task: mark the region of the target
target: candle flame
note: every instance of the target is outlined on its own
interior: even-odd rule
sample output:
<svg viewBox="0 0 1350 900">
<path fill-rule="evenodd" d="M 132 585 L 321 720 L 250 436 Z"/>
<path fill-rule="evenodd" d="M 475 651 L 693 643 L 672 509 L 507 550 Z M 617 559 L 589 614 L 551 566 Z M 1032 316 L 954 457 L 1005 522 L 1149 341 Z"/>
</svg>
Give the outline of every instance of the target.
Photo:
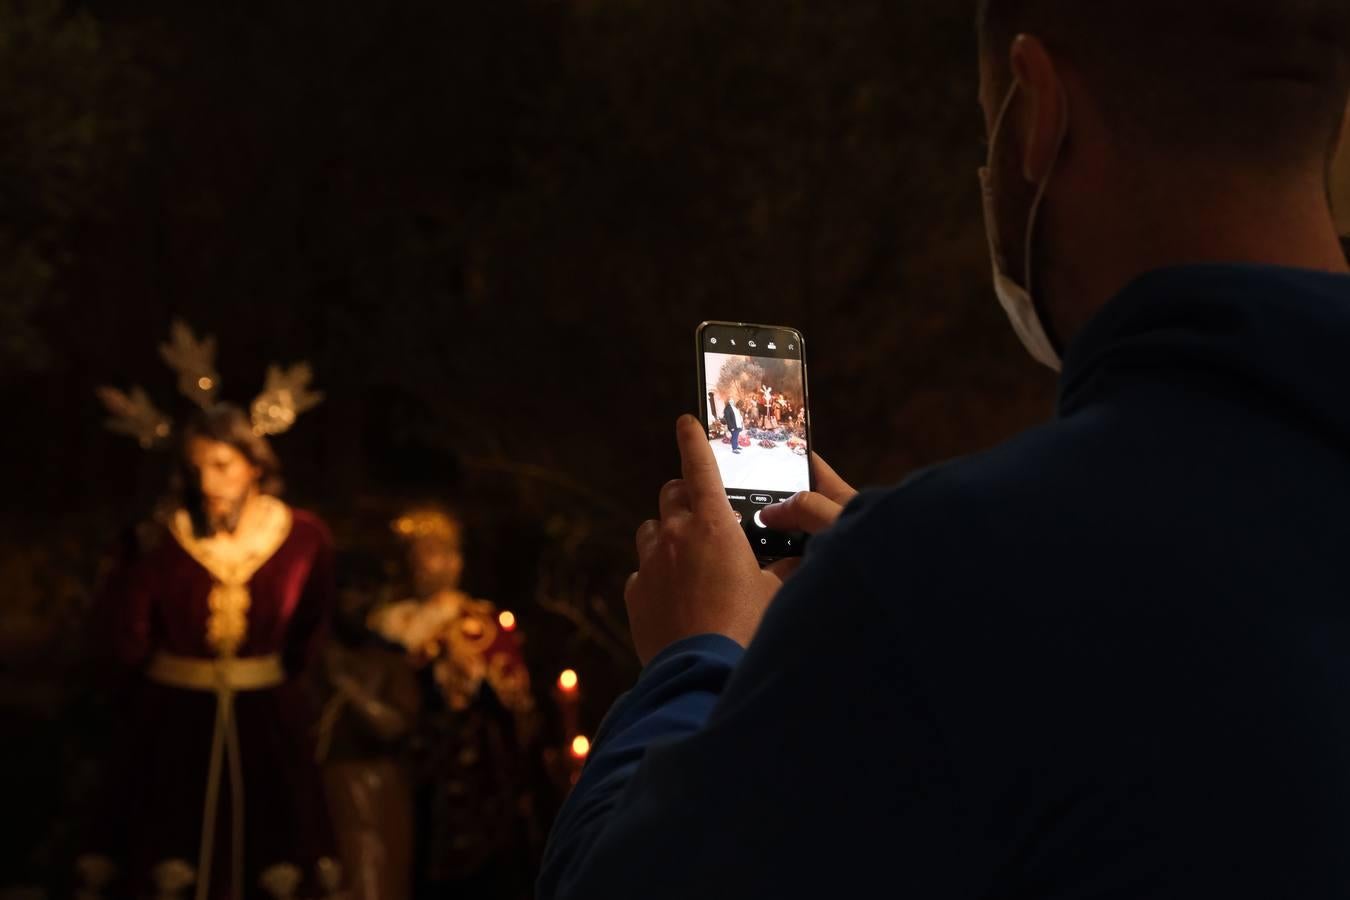
<svg viewBox="0 0 1350 900">
<path fill-rule="evenodd" d="M 501 627 L 504 631 L 509 632 L 513 631 L 516 626 L 516 616 L 510 611 L 504 610 L 499 613 L 498 620 Z"/>
<path fill-rule="evenodd" d="M 577 673 L 571 669 L 566 669 L 560 675 L 558 679 L 558 684 L 561 690 L 568 692 L 576 690 L 579 683 L 579 679 Z"/>
<path fill-rule="evenodd" d="M 588 755 L 590 748 L 590 741 L 585 735 L 578 735 L 571 741 L 571 752 L 574 757 L 579 759 L 583 759 Z"/>
</svg>

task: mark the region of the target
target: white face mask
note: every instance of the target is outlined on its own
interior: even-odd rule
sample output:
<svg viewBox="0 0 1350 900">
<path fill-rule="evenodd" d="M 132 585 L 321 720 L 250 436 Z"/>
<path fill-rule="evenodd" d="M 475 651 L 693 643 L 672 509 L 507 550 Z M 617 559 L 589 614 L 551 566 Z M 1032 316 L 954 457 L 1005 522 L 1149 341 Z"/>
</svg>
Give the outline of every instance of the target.
<svg viewBox="0 0 1350 900">
<path fill-rule="evenodd" d="M 1007 261 L 1002 251 L 995 211 L 991 172 L 995 158 L 996 143 L 1018 87 L 1014 81 L 997 118 L 990 138 L 988 164 L 979 170 L 983 198 L 984 218 L 992 262 L 994 287 L 999 300 L 1021 342 L 1034 359 L 1056 371 L 1060 371 L 1062 362 L 1040 319 L 1030 291 L 1032 284 L 1032 251 L 1037 217 L 1067 133 L 1067 120 L 1061 129 L 1046 177 L 1039 185 L 1029 212 L 1026 231 L 1024 276 L 1027 282 L 1026 286 L 1020 285 L 1007 274 Z"/>
</svg>

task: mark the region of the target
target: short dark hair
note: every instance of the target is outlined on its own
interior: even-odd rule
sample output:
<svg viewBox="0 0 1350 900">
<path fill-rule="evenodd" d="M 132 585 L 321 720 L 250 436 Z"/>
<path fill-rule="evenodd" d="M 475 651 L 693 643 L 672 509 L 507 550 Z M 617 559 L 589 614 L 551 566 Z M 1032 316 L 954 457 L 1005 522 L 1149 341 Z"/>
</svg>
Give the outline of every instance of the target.
<svg viewBox="0 0 1350 900">
<path fill-rule="evenodd" d="M 1018 33 L 1040 37 L 1057 59 L 1066 61 L 1100 92 L 1107 121 L 1122 141 L 1143 141 L 1171 152 L 1280 169 L 1309 162 L 1320 153 L 1330 155 L 1350 98 L 1350 2 L 1346 0 L 978 0 L 978 25 L 983 52 L 1002 57 Z M 1005 91 L 1012 74 L 1001 73 Z"/>
</svg>

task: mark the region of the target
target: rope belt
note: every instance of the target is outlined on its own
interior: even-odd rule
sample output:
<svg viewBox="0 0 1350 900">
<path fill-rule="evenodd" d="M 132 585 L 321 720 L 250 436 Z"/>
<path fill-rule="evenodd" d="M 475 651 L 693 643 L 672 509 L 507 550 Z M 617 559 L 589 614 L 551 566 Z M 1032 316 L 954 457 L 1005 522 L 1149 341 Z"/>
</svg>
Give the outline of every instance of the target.
<svg viewBox="0 0 1350 900">
<path fill-rule="evenodd" d="M 209 692 L 216 694 L 216 714 L 206 791 L 197 876 L 195 900 L 208 900 L 222 769 L 227 756 L 230 769 L 232 824 L 232 896 L 242 898 L 244 863 L 243 848 L 244 826 L 243 777 L 238 735 L 234 711 L 234 697 L 237 692 L 268 689 L 281 685 L 287 677 L 279 656 L 200 658 L 158 653 L 152 659 L 146 671 L 147 677 L 154 682 L 181 689 Z"/>
</svg>

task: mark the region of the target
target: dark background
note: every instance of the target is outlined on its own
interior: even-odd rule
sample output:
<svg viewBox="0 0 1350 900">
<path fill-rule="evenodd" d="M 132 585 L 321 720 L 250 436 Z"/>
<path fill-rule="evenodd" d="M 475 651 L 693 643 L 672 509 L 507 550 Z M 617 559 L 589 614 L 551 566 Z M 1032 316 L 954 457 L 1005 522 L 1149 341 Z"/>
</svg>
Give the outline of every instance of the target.
<svg viewBox="0 0 1350 900">
<path fill-rule="evenodd" d="M 156 348 L 175 316 L 218 338 L 225 399 L 248 403 L 270 362 L 310 361 L 327 401 L 274 443 L 287 468 L 288 498 L 327 517 L 345 554 L 380 553 L 400 503 L 433 497 L 460 509 L 469 527 L 468 588 L 518 613 L 535 681 L 545 686 L 565 664 L 581 671 L 588 728 L 637 669 L 623 645 L 621 583 L 634 564 L 630 536 L 676 468 L 671 426 L 696 398 L 692 328 L 706 318 L 796 325 L 809 338 L 816 447 L 855 484 L 891 483 L 921 465 L 984 447 L 1049 414 L 1054 379 L 1024 358 L 990 290 L 975 171 L 983 157 L 971 4 L 939 0 L 719 0 L 520 0 L 352 3 L 0 2 L 0 402 L 5 504 L 0 519 L 0 707 L 9 737 L 0 841 L 0 886 L 60 867 L 100 722 L 113 716 L 79 680 L 92 637 L 82 627 L 100 559 L 118 531 L 144 514 L 164 484 L 166 461 L 103 429 L 94 387 L 143 385 L 162 408 L 183 412 Z"/>
</svg>

